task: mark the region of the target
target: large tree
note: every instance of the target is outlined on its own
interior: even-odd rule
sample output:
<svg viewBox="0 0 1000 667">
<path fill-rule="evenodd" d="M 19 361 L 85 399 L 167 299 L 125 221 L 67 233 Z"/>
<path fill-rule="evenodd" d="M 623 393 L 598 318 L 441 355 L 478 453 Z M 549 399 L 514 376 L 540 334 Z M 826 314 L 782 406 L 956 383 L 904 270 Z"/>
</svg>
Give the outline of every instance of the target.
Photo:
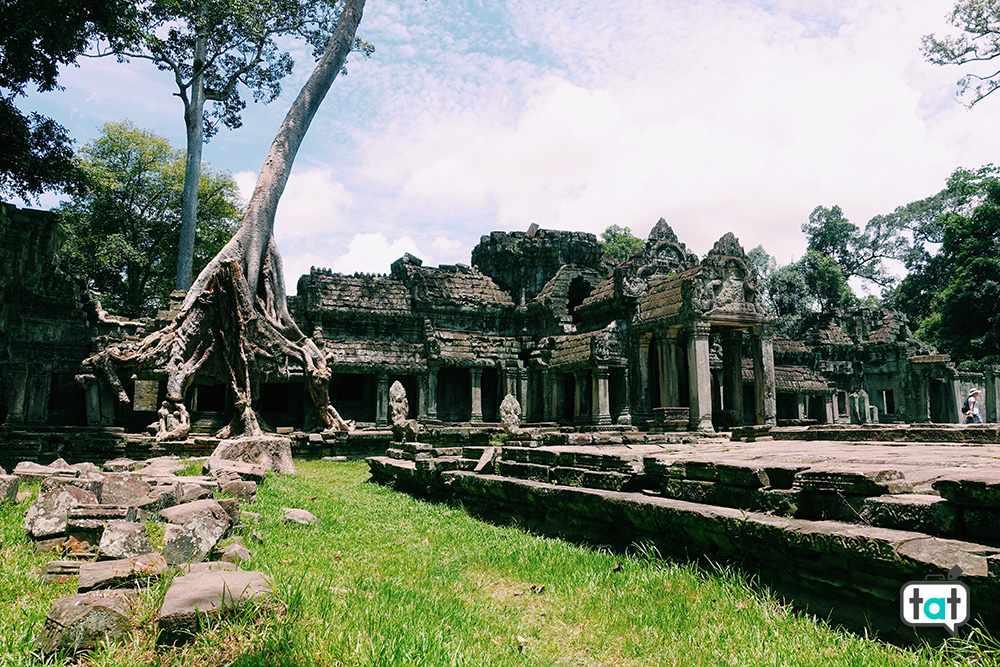
<svg viewBox="0 0 1000 667">
<path fill-rule="evenodd" d="M 922 43 L 923 52 L 927 60 L 937 65 L 971 65 L 975 67 L 982 63 L 987 65 L 978 72 L 971 72 L 959 79 L 959 95 L 966 97 L 970 108 L 1000 87 L 1000 70 L 990 63 L 1000 57 L 1000 4 L 993 0 L 958 0 L 949 17 L 949 22 L 963 33 L 939 39 L 933 35 L 924 35 Z"/>
<path fill-rule="evenodd" d="M 77 158 L 87 186 L 59 208 L 68 237 L 61 251 L 72 271 L 86 276 L 91 289 L 111 312 L 128 317 L 150 316 L 165 305 L 173 283 L 179 235 L 179 224 L 185 165 L 184 152 L 171 146 L 167 139 L 124 122 L 104 124 L 99 137 L 82 147 Z M 238 187 L 230 174 L 205 168 L 201 173 L 199 195 L 201 224 L 195 249 L 195 266 L 200 271 L 237 230 L 241 210 Z"/>
<path fill-rule="evenodd" d="M 630 228 L 613 224 L 607 227 L 601 234 L 601 244 L 607 257 L 615 264 L 619 264 L 627 259 L 637 250 L 643 247 L 644 242 L 633 234 Z"/>
<path fill-rule="evenodd" d="M 180 405 L 197 374 L 208 373 L 227 378 L 236 401 L 234 419 L 220 432 L 220 436 L 257 435 L 263 431 L 254 409 L 258 381 L 265 367 L 274 373 L 287 372 L 290 362 L 302 366 L 311 398 L 311 425 L 320 428 L 347 428 L 329 402 L 327 386 L 330 376 L 324 357 L 313 341 L 301 333 L 287 309 L 280 257 L 273 236 L 274 215 L 298 149 L 311 122 L 354 45 L 365 0 L 346 0 L 338 13 L 336 27 L 315 68 L 292 105 L 271 146 L 238 231 L 198 275 L 173 322 L 132 347 L 112 347 L 86 361 L 118 390 L 119 400 L 129 401 L 115 370 L 116 365 L 166 370 L 166 399 Z"/>
<path fill-rule="evenodd" d="M 147 0 L 142 9 L 143 35 L 127 47 L 112 49 L 121 57 L 146 59 L 172 75 L 182 104 L 186 133 L 186 165 L 181 222 L 181 234 L 176 273 L 176 289 L 190 288 L 193 274 L 193 254 L 198 216 L 198 184 L 204 142 L 216 132 L 220 124 L 235 129 L 241 125 L 241 112 L 246 105 L 241 88 L 249 90 L 256 101 L 271 102 L 280 94 L 280 80 L 292 71 L 292 57 L 283 49 L 289 38 L 303 38 L 313 46 L 317 58 L 322 54 L 336 24 L 340 2 L 334 0 Z M 352 44 L 370 53 L 371 46 L 358 42 Z"/>
<path fill-rule="evenodd" d="M 899 259 L 908 249 L 907 240 L 898 228 L 894 227 L 891 220 L 881 217 L 876 217 L 870 220 L 863 231 L 845 217 L 839 206 L 828 207 L 818 206 L 811 213 L 808 221 L 801 226 L 808 239 L 807 249 L 828 256 L 838 265 L 845 280 L 857 278 L 884 288 L 893 284 L 896 280 L 886 269 L 884 261 L 888 259 Z"/>
<path fill-rule="evenodd" d="M 16 99 L 24 95 L 31 86 L 44 93 L 57 88 L 59 67 L 73 63 L 90 41 L 99 37 L 118 47 L 130 33 L 136 5 L 129 0 L 5 0 L 2 7 L 3 28 L 0 32 L 0 176 L 0 194 L 13 194 L 29 200 L 49 189 L 67 190 L 77 184 L 79 175 L 73 164 L 72 143 L 65 129 L 53 120 L 36 113 L 24 114 L 17 108 Z"/>
</svg>

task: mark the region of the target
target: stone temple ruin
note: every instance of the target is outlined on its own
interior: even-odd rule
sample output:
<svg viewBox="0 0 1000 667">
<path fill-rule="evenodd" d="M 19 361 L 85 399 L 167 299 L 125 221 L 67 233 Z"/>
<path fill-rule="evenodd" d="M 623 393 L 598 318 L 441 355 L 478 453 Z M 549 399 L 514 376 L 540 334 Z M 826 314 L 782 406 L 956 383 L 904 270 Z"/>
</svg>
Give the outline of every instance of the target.
<svg viewBox="0 0 1000 667">
<path fill-rule="evenodd" d="M 319 344 L 330 368 L 329 397 L 344 419 L 381 428 L 389 423 L 389 387 L 398 380 L 409 398 L 409 417 L 427 424 L 499 423 L 499 404 L 511 393 L 523 408 L 522 422 L 597 427 L 613 425 L 707 432 L 753 424 L 774 425 L 959 422 L 958 406 L 970 386 L 985 386 L 984 417 L 997 420 L 997 374 L 960 374 L 946 357 L 914 338 L 901 315 L 877 308 L 807 317 L 793 338 L 775 337 L 761 301 L 756 275 L 734 235 L 726 233 L 700 261 L 662 219 L 652 230 L 644 247 L 618 266 L 609 266 L 593 234 L 531 228 L 526 232 L 492 232 L 472 252 L 472 265 L 430 267 L 408 254 L 394 262 L 388 275 L 343 275 L 316 268 L 299 280 L 297 296 L 288 299 L 297 324 Z M 169 321 L 170 311 L 149 322 L 126 322 L 110 316 L 58 265 L 59 231 L 54 215 L 3 205 L 0 211 L 3 271 L 0 275 L 0 425 L 8 431 L 28 425 L 114 427 L 138 434 L 157 421 L 165 395 L 163 369 L 117 369 L 117 388 L 95 369 L 81 369 L 81 361 L 102 348 L 149 333 Z M 258 410 L 266 423 L 284 432 L 309 430 L 305 373 L 287 357 L 262 361 Z M 226 382 L 207 372 L 189 388 L 186 399 L 193 434 L 207 434 L 227 423 L 235 408 Z"/>
<path fill-rule="evenodd" d="M 323 375 L 310 375 L 293 358 L 278 353 L 260 361 L 253 388 L 256 413 L 280 436 L 257 439 L 282 443 L 298 456 L 367 457 L 373 480 L 424 497 L 461 504 L 472 513 L 494 521 L 512 521 L 539 532 L 621 548 L 647 543 L 663 554 L 738 562 L 791 598 L 849 625 L 860 623 L 912 640 L 897 622 L 900 584 L 950 572 L 957 563 L 976 600 L 977 619 L 992 629 L 1000 627 L 1000 483 L 997 373 L 961 373 L 948 358 L 915 338 L 902 315 L 878 308 L 810 315 L 788 336 L 775 336 L 753 267 L 734 235 L 726 234 L 699 260 L 661 219 L 642 247 L 620 265 L 609 264 L 593 234 L 541 229 L 483 235 L 468 264 L 428 267 L 409 254 L 393 262 L 389 275 L 343 275 L 315 268 L 302 278 L 288 308 L 327 360 Z M 204 454 L 226 448 L 213 435 L 234 416 L 234 397 L 224 376 L 208 367 L 186 390 L 183 410 L 166 402 L 164 368 L 95 367 L 84 360 L 167 326 L 183 295 L 151 321 L 129 322 L 110 316 L 58 265 L 59 231 L 56 216 L 0 204 L 0 466 L 26 461 L 106 461 L 120 457 L 155 460 L 162 454 Z M 310 396 L 323 389 L 352 430 L 334 432 L 309 421 Z M 959 426 L 962 398 L 979 388 L 985 425 Z M 241 444 L 245 462 L 262 462 Z"/>
</svg>

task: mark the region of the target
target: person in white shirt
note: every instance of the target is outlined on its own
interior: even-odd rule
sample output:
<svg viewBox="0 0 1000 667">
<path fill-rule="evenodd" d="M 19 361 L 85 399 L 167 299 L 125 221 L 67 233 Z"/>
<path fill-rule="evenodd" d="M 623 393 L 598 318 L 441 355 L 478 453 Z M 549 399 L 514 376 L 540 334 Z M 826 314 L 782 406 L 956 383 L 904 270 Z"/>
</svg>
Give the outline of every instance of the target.
<svg viewBox="0 0 1000 667">
<path fill-rule="evenodd" d="M 969 394 L 966 403 L 969 409 L 966 415 L 966 424 L 980 423 L 979 424 L 983 423 L 980 412 L 980 408 L 978 398 L 980 393 L 978 389 L 973 389 Z"/>
</svg>

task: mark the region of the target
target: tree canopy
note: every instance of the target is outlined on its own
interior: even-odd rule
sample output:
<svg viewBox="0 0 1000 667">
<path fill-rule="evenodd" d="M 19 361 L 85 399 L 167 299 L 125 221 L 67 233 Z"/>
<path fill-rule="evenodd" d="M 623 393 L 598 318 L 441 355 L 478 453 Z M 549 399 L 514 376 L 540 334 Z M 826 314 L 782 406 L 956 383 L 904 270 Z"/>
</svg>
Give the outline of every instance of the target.
<svg viewBox="0 0 1000 667">
<path fill-rule="evenodd" d="M 244 90 L 249 91 L 256 101 L 269 102 L 277 98 L 281 90 L 281 80 L 292 71 L 292 56 L 286 51 L 288 38 L 304 38 L 313 48 L 315 57 L 319 57 L 329 41 L 344 3 L 337 0 L 190 0 L 182 3 L 171 0 L 148 0 L 142 5 L 139 37 L 128 44 L 111 44 L 109 48 L 121 57 L 146 59 L 173 76 L 177 95 L 182 102 L 187 139 L 185 183 L 181 213 L 181 237 L 177 261 L 175 285 L 179 289 L 188 289 L 193 275 L 193 251 L 198 212 L 197 188 L 203 143 L 223 125 L 233 129 L 241 127 L 241 111 L 245 108 Z M 352 44 L 370 54 L 371 46 L 355 40 Z"/>
<path fill-rule="evenodd" d="M 922 42 L 923 55 L 929 62 L 939 65 L 974 65 L 978 63 L 988 63 L 1000 57 L 1000 5 L 994 0 L 959 0 L 954 7 L 948 21 L 963 34 L 947 36 L 939 39 L 933 35 L 924 36 Z M 984 73 L 969 72 L 958 81 L 960 96 L 967 97 L 970 108 L 1000 87 L 1000 70 L 990 66 Z"/>
<path fill-rule="evenodd" d="M 179 222 L 185 158 L 184 152 L 175 148 L 164 138 L 126 122 L 104 124 L 100 136 L 82 147 L 77 163 L 85 178 L 86 188 L 60 207 L 67 236 L 63 254 L 72 271 L 86 276 L 91 289 L 110 312 L 128 317 L 150 316 L 165 305 L 174 277 L 174 266 L 179 240 Z M 200 270 L 230 238 L 238 226 L 240 199 L 236 183 L 229 174 L 205 168 L 202 172 L 199 187 L 201 222 L 195 250 L 195 264 Z"/>
<path fill-rule="evenodd" d="M 613 224 L 607 227 L 601 235 L 601 241 L 605 254 L 613 263 L 618 264 L 626 260 L 637 250 L 643 247 L 644 242 L 633 234 L 630 228 Z"/>
<path fill-rule="evenodd" d="M 56 90 L 59 67 L 73 63 L 91 40 L 102 38 L 111 44 L 120 45 L 130 33 L 136 6 L 127 0 L 5 0 L 3 6 L 4 28 L 0 32 L 0 147 L 0 192 L 31 199 L 49 189 L 66 190 L 78 184 L 79 174 L 74 167 L 71 141 L 65 129 L 53 120 L 36 113 L 24 113 L 16 106 L 16 99 L 24 95 L 31 85 L 41 92 Z"/>
</svg>

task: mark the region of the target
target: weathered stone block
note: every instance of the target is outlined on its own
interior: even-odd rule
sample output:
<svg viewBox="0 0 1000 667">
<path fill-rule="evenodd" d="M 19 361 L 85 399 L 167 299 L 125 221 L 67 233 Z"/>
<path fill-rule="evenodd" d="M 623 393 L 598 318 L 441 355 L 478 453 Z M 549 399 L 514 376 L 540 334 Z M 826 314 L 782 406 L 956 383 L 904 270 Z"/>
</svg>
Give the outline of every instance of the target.
<svg viewBox="0 0 1000 667">
<path fill-rule="evenodd" d="M 44 568 L 43 573 L 43 580 L 49 583 L 61 583 L 67 581 L 71 578 L 79 575 L 79 569 L 82 561 L 70 560 L 55 560 L 47 563 Z"/>
<path fill-rule="evenodd" d="M 137 580 L 145 578 L 156 578 L 166 574 L 169 568 L 163 556 L 159 553 L 151 553 L 123 559 L 83 563 L 80 567 L 78 590 L 82 592 L 94 589 L 117 588 L 123 588 L 134 584 Z"/>
<path fill-rule="evenodd" d="M 270 436 L 254 436 L 221 441 L 213 453 L 212 457 L 245 462 L 261 465 L 265 468 L 283 474 L 296 474 L 296 470 L 292 459 L 290 442 L 288 438 Z"/>
<path fill-rule="evenodd" d="M 163 558 L 172 565 L 203 561 L 224 535 L 229 526 L 228 516 L 225 520 L 203 515 L 194 517 L 183 525 L 170 524 L 166 526 Z"/>
<path fill-rule="evenodd" d="M 112 474 L 106 474 L 104 478 L 104 485 L 100 496 L 102 504 L 115 505 L 122 505 L 143 506 L 149 503 L 150 484 L 138 478 Z"/>
<path fill-rule="evenodd" d="M 306 510 L 294 508 L 282 508 L 282 513 L 281 520 L 286 523 L 290 523 L 309 526 L 318 524 L 319 520 L 316 516 Z"/>
<path fill-rule="evenodd" d="M 69 485 L 85 490 L 100 498 L 103 485 L 103 474 L 88 472 L 77 475 L 72 475 L 60 474 L 50 477 L 44 479 L 40 487 L 41 492 L 49 491 L 61 486 Z"/>
<path fill-rule="evenodd" d="M 118 520 L 111 520 L 105 526 L 98 545 L 98 551 L 101 557 L 116 559 L 126 558 L 152 552 L 153 548 L 148 539 L 144 524 Z"/>
<path fill-rule="evenodd" d="M 160 511 L 160 515 L 169 523 L 182 525 L 199 516 L 207 516 L 224 521 L 229 521 L 229 515 L 219 501 L 212 499 L 206 499 L 178 505 Z"/>
<path fill-rule="evenodd" d="M 523 463 L 510 461 L 501 459 L 495 462 L 495 470 L 498 475 L 545 482 L 549 482 L 549 476 L 550 468 L 547 466 L 529 463 Z"/>
<path fill-rule="evenodd" d="M 238 461 L 209 457 L 204 464 L 204 470 L 217 478 L 221 475 L 228 473 L 236 473 L 241 479 L 252 481 L 258 483 L 262 483 L 266 476 L 266 468 L 260 465 Z"/>
<path fill-rule="evenodd" d="M 740 465 L 736 464 L 720 464 L 716 465 L 719 482 L 723 484 L 748 488 L 770 487 L 771 483 L 766 471 L 755 464 Z"/>
<path fill-rule="evenodd" d="M 206 616 L 217 615 L 223 611 L 241 608 L 251 600 L 260 599 L 271 594 L 270 582 L 259 572 L 210 570 L 177 577 L 172 581 L 158 615 L 158 621 L 161 632 L 160 641 L 164 643 L 176 643 L 190 639 L 200 628 L 200 619 Z"/>
<path fill-rule="evenodd" d="M 66 530 L 69 508 L 79 505 L 97 505 L 97 498 L 93 493 L 71 486 L 61 486 L 53 490 L 39 494 L 35 501 L 29 508 L 26 513 L 24 525 L 26 532 L 35 539 L 41 539 L 64 534 Z"/>
<path fill-rule="evenodd" d="M 137 599 L 134 592 L 116 591 L 99 591 L 54 600 L 41 631 L 36 641 L 36 646 L 42 655 L 48 655 L 61 651 L 71 654 L 94 649 L 102 642 L 125 641 L 133 628 L 128 616 Z"/>
<path fill-rule="evenodd" d="M 996 508 L 1000 509 L 1000 471 L 980 470 L 949 473 L 932 483 L 932 488 L 940 493 L 941 497 L 964 506 Z"/>
<path fill-rule="evenodd" d="M 899 470 L 875 467 L 850 469 L 814 466 L 795 474 L 793 488 L 801 491 L 827 493 L 837 493 L 856 496 L 873 496 L 906 493 L 912 492 L 912 486 Z"/>
<path fill-rule="evenodd" d="M 0 502 L 16 502 L 19 488 L 20 477 L 13 475 L 0 474 Z"/>
<path fill-rule="evenodd" d="M 921 532 L 933 535 L 951 535 L 956 531 L 960 507 L 938 496 L 919 494 L 901 494 L 867 498 L 864 502 L 861 513 L 861 520 L 876 526 Z"/>
</svg>

